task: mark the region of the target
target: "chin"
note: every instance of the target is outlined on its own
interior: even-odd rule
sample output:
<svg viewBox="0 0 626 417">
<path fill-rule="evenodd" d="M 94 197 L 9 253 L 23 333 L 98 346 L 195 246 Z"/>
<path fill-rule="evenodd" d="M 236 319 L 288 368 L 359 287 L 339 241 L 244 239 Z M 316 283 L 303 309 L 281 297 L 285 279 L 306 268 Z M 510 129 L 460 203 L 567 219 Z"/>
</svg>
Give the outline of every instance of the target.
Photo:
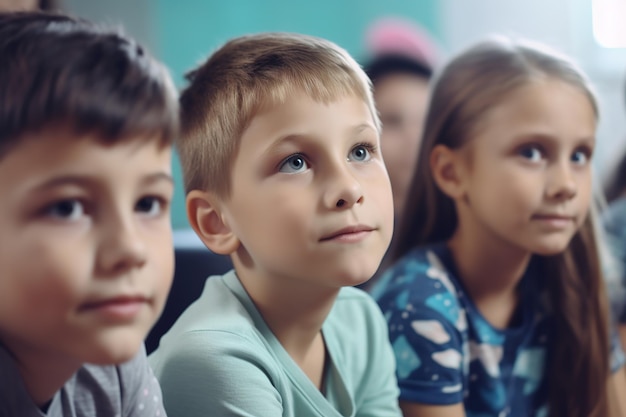
<svg viewBox="0 0 626 417">
<path fill-rule="evenodd" d="M 569 241 L 565 242 L 559 242 L 549 243 L 538 245 L 534 248 L 533 247 L 532 253 L 542 256 L 553 256 L 558 255 L 564 252 L 568 247 Z"/>
<path fill-rule="evenodd" d="M 94 358 L 95 359 L 87 362 L 93 364 L 106 366 L 107 365 L 119 365 L 129 361 L 139 353 L 139 345 L 135 349 L 131 349 L 123 351 L 117 350 L 114 352 L 109 352 Z"/>
<path fill-rule="evenodd" d="M 342 271 L 337 273 L 338 279 L 342 286 L 355 286 L 363 284 L 370 280 L 376 272 L 376 267 L 368 265 L 360 265 L 360 269 L 359 267 L 358 270 L 353 269 L 348 271 Z"/>
<path fill-rule="evenodd" d="M 120 337 L 107 341 L 99 341 L 98 346 L 92 346 L 89 351 L 87 359 L 85 362 L 100 365 L 118 365 L 128 361 L 134 357 L 140 350 L 143 344 L 143 340 L 131 337 Z"/>
<path fill-rule="evenodd" d="M 373 274 L 371 275 L 366 276 L 368 277 L 361 277 L 352 279 L 351 281 L 342 285 L 343 287 L 352 286 L 358 286 L 364 284 L 370 280 Z"/>
</svg>

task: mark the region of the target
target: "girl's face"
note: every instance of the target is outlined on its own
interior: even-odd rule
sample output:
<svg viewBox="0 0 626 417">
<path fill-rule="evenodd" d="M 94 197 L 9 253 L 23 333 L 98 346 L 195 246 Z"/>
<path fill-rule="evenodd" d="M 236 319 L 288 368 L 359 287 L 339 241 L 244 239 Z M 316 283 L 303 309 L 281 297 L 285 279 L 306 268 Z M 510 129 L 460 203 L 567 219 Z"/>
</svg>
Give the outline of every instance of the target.
<svg viewBox="0 0 626 417">
<path fill-rule="evenodd" d="M 592 183 L 591 158 L 595 144 L 596 117 L 590 100 L 582 91 L 562 81 L 550 77 L 528 83 L 512 92 L 486 113 L 475 135 L 458 152 L 464 154 L 459 160 L 461 165 L 463 198 L 456 200 L 459 214 L 459 226 L 478 235 L 478 239 L 487 236 L 536 254 L 549 255 L 563 251 L 586 217 L 589 209 Z"/>
</svg>

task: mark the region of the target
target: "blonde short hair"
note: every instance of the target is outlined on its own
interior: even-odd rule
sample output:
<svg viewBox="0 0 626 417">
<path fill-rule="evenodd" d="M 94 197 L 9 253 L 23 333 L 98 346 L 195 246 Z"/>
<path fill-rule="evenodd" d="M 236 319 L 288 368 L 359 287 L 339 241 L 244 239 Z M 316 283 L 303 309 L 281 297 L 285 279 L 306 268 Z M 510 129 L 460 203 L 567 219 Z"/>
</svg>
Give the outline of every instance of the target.
<svg viewBox="0 0 626 417">
<path fill-rule="evenodd" d="M 190 72 L 187 77 L 190 83 L 182 93 L 180 101 L 182 133 L 176 143 L 182 165 L 186 193 L 195 189 L 214 192 L 222 196 L 228 196 L 230 191 L 231 167 L 237 151 L 242 134 L 261 107 L 282 103 L 295 92 L 303 92 L 316 101 L 326 103 L 348 95 L 354 95 L 364 100 L 370 108 L 376 126 L 380 130 L 380 124 L 373 101 L 370 81 L 359 65 L 346 51 L 330 41 L 308 35 L 285 33 L 263 33 L 233 38 L 220 48 L 196 69 Z"/>
</svg>

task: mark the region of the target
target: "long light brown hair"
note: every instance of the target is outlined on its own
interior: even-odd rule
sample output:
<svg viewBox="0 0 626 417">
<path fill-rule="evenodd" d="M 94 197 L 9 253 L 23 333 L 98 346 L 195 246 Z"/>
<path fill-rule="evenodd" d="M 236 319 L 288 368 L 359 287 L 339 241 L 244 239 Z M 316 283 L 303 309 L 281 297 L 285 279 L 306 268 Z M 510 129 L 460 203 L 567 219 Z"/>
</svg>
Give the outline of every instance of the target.
<svg viewBox="0 0 626 417">
<path fill-rule="evenodd" d="M 515 90 L 538 78 L 552 78 L 566 83 L 586 94 L 597 116 L 597 103 L 584 75 L 570 60 L 542 46 L 495 37 L 481 42 L 466 50 L 448 63 L 435 79 L 417 166 L 399 230 L 399 236 L 390 256 L 396 261 L 414 247 L 450 239 L 457 227 L 457 217 L 454 202 L 437 187 L 430 169 L 429 160 L 432 149 L 440 143 L 454 150 L 471 140 L 487 113 L 508 97 Z M 546 276 L 543 280 L 554 316 L 554 329 L 545 372 L 548 382 L 548 400 L 550 415 L 556 417 L 604 417 L 608 414 L 607 383 L 609 376 L 608 306 L 602 276 L 593 217 L 591 212 L 562 254 L 541 258 Z"/>
</svg>

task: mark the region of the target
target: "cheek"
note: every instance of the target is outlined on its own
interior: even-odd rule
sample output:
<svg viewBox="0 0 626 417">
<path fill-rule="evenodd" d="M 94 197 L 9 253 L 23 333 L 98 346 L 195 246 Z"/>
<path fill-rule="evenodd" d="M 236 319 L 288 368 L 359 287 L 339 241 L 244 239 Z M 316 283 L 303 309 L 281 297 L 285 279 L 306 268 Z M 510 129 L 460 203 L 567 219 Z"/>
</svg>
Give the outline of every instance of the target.
<svg viewBox="0 0 626 417">
<path fill-rule="evenodd" d="M 404 207 L 394 207 L 394 201 L 390 192 L 386 198 L 377 203 L 381 206 L 379 210 L 381 219 L 381 224 L 385 225 L 389 232 L 389 237 L 391 237 L 391 231 L 393 230 L 394 222 L 394 215 L 395 217 L 394 209 L 401 209 Z"/>
<path fill-rule="evenodd" d="M 148 268 L 147 279 L 152 280 L 159 297 L 165 300 L 169 291 L 173 279 L 174 271 L 174 254 L 173 241 L 171 227 L 168 221 L 158 225 L 150 230 L 150 232 L 145 238 L 149 249 L 148 254 L 151 267 Z"/>
<path fill-rule="evenodd" d="M 593 182 L 590 174 L 585 175 L 579 180 L 577 190 L 577 194 L 579 198 L 582 211 L 587 212 L 591 206 L 593 193 Z"/>
<path fill-rule="evenodd" d="M 592 192 L 593 184 L 593 176 L 590 168 L 579 173 L 576 179 L 578 185 L 578 189 L 580 193 L 586 196 L 590 196 Z"/>
<path fill-rule="evenodd" d="M 47 319 L 48 314 L 61 309 L 64 304 L 72 305 L 92 271 L 90 265 L 93 259 L 89 253 L 89 245 L 78 237 L 78 233 L 58 233 L 58 230 L 30 224 L 22 220 L 12 212 L 0 212 L 3 220 L 0 224 L 0 228 L 3 232 L 0 236 L 0 306 L 3 316 L 10 309 L 23 311 L 23 315 L 37 315 L 43 320 Z"/>
<path fill-rule="evenodd" d="M 79 303 L 86 281 L 90 278 L 91 271 L 81 259 L 80 251 L 62 250 L 62 245 L 56 248 L 32 246 L 30 251 L 15 251 L 0 258 L 0 264 L 6 272 L 3 274 L 0 303 L 12 310 L 21 310 L 23 318 L 36 316 L 44 320 L 53 318 L 55 313 L 67 310 Z"/>
<path fill-rule="evenodd" d="M 393 224 L 393 199 L 390 181 L 391 171 L 388 176 L 384 169 L 382 166 L 376 165 L 370 174 L 366 176 L 362 182 L 363 186 L 367 194 L 371 195 L 372 203 L 377 205 L 379 207 L 380 213 L 383 216 L 392 218 L 390 219 Z M 382 220 L 386 222 L 386 218 Z"/>
<path fill-rule="evenodd" d="M 238 220 L 230 226 L 245 246 L 254 252 L 253 246 L 264 248 L 270 239 L 278 244 L 282 241 L 288 241 L 299 234 L 301 230 L 308 228 L 308 224 L 314 218 L 314 214 L 319 203 L 312 194 L 306 184 L 300 184 L 296 186 L 272 183 L 259 188 L 239 201 L 233 200 L 231 205 L 233 218 Z"/>
<path fill-rule="evenodd" d="M 540 202 L 544 186 L 541 181 L 531 173 L 521 171 L 507 164 L 497 165 L 492 164 L 473 171 L 470 178 L 472 183 L 468 197 L 473 206 L 480 206 L 484 210 L 503 214 L 508 213 L 512 215 L 535 207 Z"/>
<path fill-rule="evenodd" d="M 476 161 L 475 165 L 476 176 L 473 171 L 471 176 L 476 178 L 475 182 L 479 185 L 484 183 L 484 188 L 503 193 L 506 195 L 512 196 L 518 193 L 524 194 L 531 190 L 536 190 L 539 194 L 543 189 L 542 183 L 543 178 L 540 172 L 534 172 L 530 170 L 522 168 L 512 161 L 508 160 L 498 161 L 486 160 L 484 161 Z"/>
<path fill-rule="evenodd" d="M 166 299 L 170 289 L 173 280 L 175 263 L 174 258 L 174 254 L 172 245 L 169 245 L 166 250 L 162 250 L 162 260 L 160 263 L 159 274 L 161 278 L 159 281 L 159 289 L 160 295 L 164 299 Z"/>
</svg>

